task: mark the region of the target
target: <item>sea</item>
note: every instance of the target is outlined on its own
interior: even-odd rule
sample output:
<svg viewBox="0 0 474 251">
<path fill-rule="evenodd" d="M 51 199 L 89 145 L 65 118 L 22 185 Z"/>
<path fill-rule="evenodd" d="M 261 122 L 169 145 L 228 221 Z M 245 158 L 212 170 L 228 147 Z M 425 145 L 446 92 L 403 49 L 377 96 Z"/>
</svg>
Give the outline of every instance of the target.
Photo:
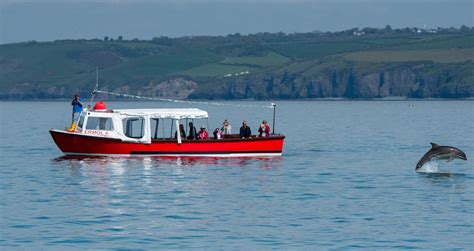
<svg viewBox="0 0 474 251">
<path fill-rule="evenodd" d="M 0 250 L 78 250 L 91 249 L 150 250 L 173 249 L 228 250 L 354 250 L 416 249 L 433 250 L 474 250 L 474 102 L 469 100 L 459 101 L 436 100 L 412 101 L 276 101 L 276 124 L 272 123 L 272 109 L 266 108 L 271 102 L 244 101 L 222 102 L 218 105 L 156 102 L 107 102 L 109 108 L 172 108 L 197 107 L 209 112 L 211 129 L 221 126 L 224 119 L 229 119 L 235 133 L 245 119 L 255 133 L 262 119 L 268 120 L 275 132 L 286 135 L 283 156 L 268 158 L 243 158 L 65 157 L 54 144 L 48 131 L 52 128 L 63 129 L 69 126 L 71 118 L 70 101 L 45 102 L 0 102 Z M 430 142 L 458 147 L 466 153 L 468 160 L 438 161 L 435 172 L 415 173 L 416 162 L 430 149 Z"/>
</svg>

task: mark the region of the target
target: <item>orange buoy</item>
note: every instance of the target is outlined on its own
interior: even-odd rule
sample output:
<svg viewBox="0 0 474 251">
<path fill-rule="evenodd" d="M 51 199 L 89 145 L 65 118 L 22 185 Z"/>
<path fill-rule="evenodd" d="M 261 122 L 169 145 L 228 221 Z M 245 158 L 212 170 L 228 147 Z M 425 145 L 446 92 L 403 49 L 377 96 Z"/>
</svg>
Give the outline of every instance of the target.
<svg viewBox="0 0 474 251">
<path fill-rule="evenodd" d="M 107 107 L 106 103 L 102 101 L 97 101 L 99 102 L 96 102 L 94 106 L 94 110 L 99 111 L 104 111 L 108 108 Z"/>
</svg>

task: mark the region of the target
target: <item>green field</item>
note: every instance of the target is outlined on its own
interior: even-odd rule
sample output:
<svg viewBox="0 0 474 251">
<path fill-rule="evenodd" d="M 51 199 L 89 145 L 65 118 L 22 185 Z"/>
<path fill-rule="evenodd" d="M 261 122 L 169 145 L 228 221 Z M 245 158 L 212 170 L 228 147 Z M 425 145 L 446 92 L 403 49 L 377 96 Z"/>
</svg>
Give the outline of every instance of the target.
<svg viewBox="0 0 474 251">
<path fill-rule="evenodd" d="M 260 57 L 254 56 L 232 57 L 227 57 L 223 60 L 219 62 L 220 64 L 239 65 L 253 65 L 263 67 L 269 67 L 283 65 L 291 61 L 290 59 L 274 52 L 271 52 L 266 55 Z"/>
<path fill-rule="evenodd" d="M 252 73 L 256 72 L 256 68 L 252 67 L 234 65 L 230 65 L 215 63 L 211 63 L 213 64 L 208 64 L 190 69 L 185 71 L 182 71 L 181 74 L 186 75 L 193 77 L 223 77 L 228 74 L 234 75 L 239 73 L 248 71 Z"/>
<path fill-rule="evenodd" d="M 233 76 L 240 73 L 248 71 L 249 73 L 253 73 L 264 70 L 268 68 L 280 66 L 284 65 L 290 62 L 291 60 L 283 56 L 273 52 L 271 52 L 266 55 L 260 57 L 254 56 L 232 57 L 227 57 L 223 60 L 216 63 L 212 63 L 203 65 L 196 67 L 180 72 L 181 74 L 188 75 L 192 77 L 222 77 L 229 74 Z"/>
<path fill-rule="evenodd" d="M 395 50 L 373 51 L 356 52 L 347 54 L 343 57 L 347 60 L 365 62 L 400 62 L 423 61 L 430 61 L 440 63 L 451 63 L 464 62 L 470 60 L 474 60 L 474 48 L 454 48 L 452 49 L 443 49 L 421 50 Z"/>
</svg>

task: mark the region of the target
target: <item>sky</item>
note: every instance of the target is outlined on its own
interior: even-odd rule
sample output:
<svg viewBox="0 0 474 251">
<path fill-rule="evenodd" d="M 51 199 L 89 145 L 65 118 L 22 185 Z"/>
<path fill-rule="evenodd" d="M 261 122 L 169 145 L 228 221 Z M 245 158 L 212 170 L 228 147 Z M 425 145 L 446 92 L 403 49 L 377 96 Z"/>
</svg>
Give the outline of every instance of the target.
<svg viewBox="0 0 474 251">
<path fill-rule="evenodd" d="M 225 35 L 237 32 L 243 34 L 262 32 L 285 32 L 336 31 L 359 27 L 383 27 L 390 24 L 393 28 L 408 27 L 458 27 L 462 25 L 473 26 L 474 0 L 265 0 L 101 0 L 0 0 L 0 44 L 30 41 L 51 41 L 59 39 L 86 39 L 123 36 L 124 39 L 150 39 L 154 37 L 165 36 L 173 37 L 203 35 Z"/>
</svg>

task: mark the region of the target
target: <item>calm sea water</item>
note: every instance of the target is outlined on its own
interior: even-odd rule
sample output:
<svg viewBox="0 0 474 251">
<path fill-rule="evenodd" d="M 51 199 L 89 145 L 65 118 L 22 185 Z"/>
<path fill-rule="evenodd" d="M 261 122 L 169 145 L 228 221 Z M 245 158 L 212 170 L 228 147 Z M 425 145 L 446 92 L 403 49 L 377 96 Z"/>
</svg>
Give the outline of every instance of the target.
<svg viewBox="0 0 474 251">
<path fill-rule="evenodd" d="M 70 119 L 70 105 L 66 102 L 1 102 L 0 223 L 0 249 L 44 249 L 83 248 L 142 249 L 175 248 L 223 249 L 309 249 L 357 249 L 415 248 L 430 249 L 473 249 L 474 243 L 474 101 L 319 102 L 278 102 L 276 131 L 287 135 L 283 157 L 266 159 L 246 158 L 219 159 L 215 158 L 64 158 L 51 139 L 47 129 L 66 127 Z M 468 161 L 441 162 L 439 168 L 450 175 L 414 173 L 415 166 L 420 157 L 430 148 L 429 142 L 459 147 L 468 155 Z M 254 131 L 261 119 L 271 120 L 271 109 L 203 106 L 211 115 L 210 125 L 215 128 L 227 117 L 236 129 L 245 118 Z M 166 103 L 109 102 L 109 108 L 171 107 Z M 268 104 L 264 102 L 240 102 L 237 104 Z"/>
</svg>

